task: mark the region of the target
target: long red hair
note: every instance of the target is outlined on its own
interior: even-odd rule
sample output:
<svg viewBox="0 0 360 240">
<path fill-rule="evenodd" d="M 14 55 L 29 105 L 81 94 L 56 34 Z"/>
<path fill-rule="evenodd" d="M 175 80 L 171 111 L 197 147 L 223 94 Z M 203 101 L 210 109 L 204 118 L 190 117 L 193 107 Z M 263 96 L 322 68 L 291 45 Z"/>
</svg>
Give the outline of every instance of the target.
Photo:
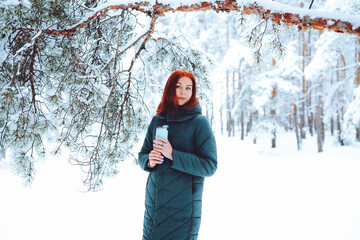
<svg viewBox="0 0 360 240">
<path fill-rule="evenodd" d="M 199 102 L 196 96 L 197 87 L 196 84 L 195 78 L 191 72 L 186 70 L 175 70 L 170 76 L 167 81 L 160 104 L 158 106 L 156 114 L 158 115 L 162 113 L 169 112 L 170 112 L 175 115 L 178 113 L 178 107 L 177 102 L 178 102 L 176 94 L 176 85 L 178 81 L 181 77 L 187 77 L 191 79 L 193 84 L 192 91 L 192 95 L 190 99 L 183 107 L 187 110 L 193 109 L 192 108 L 199 104 Z"/>
</svg>

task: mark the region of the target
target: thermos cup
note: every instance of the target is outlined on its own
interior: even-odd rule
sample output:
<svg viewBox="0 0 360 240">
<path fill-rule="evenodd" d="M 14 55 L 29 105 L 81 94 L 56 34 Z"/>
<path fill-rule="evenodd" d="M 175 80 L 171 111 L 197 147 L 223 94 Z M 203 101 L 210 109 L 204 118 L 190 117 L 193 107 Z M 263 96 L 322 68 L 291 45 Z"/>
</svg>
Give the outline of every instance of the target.
<svg viewBox="0 0 360 240">
<path fill-rule="evenodd" d="M 162 125 L 164 126 L 159 126 L 156 128 L 156 132 L 155 137 L 158 136 L 159 136 L 167 140 L 168 140 L 168 127 L 170 126 L 166 125 Z M 165 156 L 163 154 L 163 160 L 165 160 Z M 159 140 L 161 139 L 156 139 Z"/>
</svg>

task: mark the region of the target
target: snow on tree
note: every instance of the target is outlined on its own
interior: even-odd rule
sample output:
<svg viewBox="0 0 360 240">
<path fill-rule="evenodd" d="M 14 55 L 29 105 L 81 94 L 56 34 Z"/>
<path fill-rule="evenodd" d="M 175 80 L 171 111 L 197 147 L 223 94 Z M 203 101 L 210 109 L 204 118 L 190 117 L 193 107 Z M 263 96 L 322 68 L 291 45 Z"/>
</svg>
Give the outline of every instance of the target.
<svg viewBox="0 0 360 240">
<path fill-rule="evenodd" d="M 354 34 L 360 36 L 360 18 L 355 15 L 350 16 L 341 14 L 323 12 L 314 10 L 307 10 L 272 1 L 264 0 L 259 0 L 255 1 L 249 0 L 235 1 L 237 0 L 213 1 L 205 1 L 193 0 L 184 2 L 182 1 L 144 1 L 140 2 L 132 1 L 122 1 L 120 5 L 117 0 L 114 0 L 93 9 L 93 15 L 91 13 L 80 22 L 73 26 L 63 30 L 46 29 L 45 32 L 58 35 L 67 35 L 84 26 L 95 18 L 105 14 L 109 11 L 123 9 L 130 9 L 145 13 L 152 16 L 159 16 L 172 11 L 184 11 L 184 12 L 213 10 L 218 11 L 239 11 L 245 14 L 253 14 L 260 15 L 263 19 L 295 25 L 301 28 L 313 28 L 319 30 L 328 29 L 332 31 Z"/>
<path fill-rule="evenodd" d="M 33 1 L 30 6 L 20 5 L 8 5 L 1 8 L 2 40 L 2 60 L 0 76 L 1 81 L 0 148 L 3 153 L 8 147 L 12 149 L 12 164 L 17 173 L 23 176 L 26 183 L 30 183 L 34 177 L 36 163 L 49 152 L 59 154 L 64 146 L 71 150 L 70 162 L 80 166 L 86 174 L 84 184 L 91 190 L 98 190 L 103 185 L 103 177 L 116 175 L 118 171 L 118 163 L 132 155 L 132 149 L 146 126 L 153 109 L 145 99 L 155 91 L 158 84 L 154 69 L 166 69 L 166 73 L 178 68 L 190 69 L 198 77 L 200 85 L 204 84 L 206 59 L 197 51 L 179 41 L 173 36 L 155 32 L 156 16 L 148 17 L 144 14 L 125 9 L 110 12 L 101 16 L 97 15 L 91 19 L 93 12 L 97 7 L 97 3 L 92 1 L 86 2 L 73 1 L 63 2 Z M 76 31 L 57 29 L 73 29 L 72 25 Z"/>
<path fill-rule="evenodd" d="M 342 123 L 345 111 L 352 100 L 353 95 L 352 92 L 354 88 L 353 79 L 354 75 L 349 73 L 356 71 L 356 66 L 352 65 L 347 66 L 347 62 L 353 62 L 354 57 L 349 48 L 343 48 L 347 46 L 354 49 L 353 39 L 348 36 L 341 36 L 327 32 L 320 35 L 320 37 L 315 44 L 316 51 L 315 55 L 309 64 L 306 69 L 306 78 L 310 81 L 315 93 L 314 98 L 322 103 L 322 110 L 320 110 L 318 106 L 317 110 L 323 111 L 321 118 L 316 120 L 323 122 L 320 124 L 329 124 L 332 132 L 333 132 L 333 128 L 336 128 L 337 138 L 340 144 L 344 145 L 344 135 L 342 131 Z"/>
<path fill-rule="evenodd" d="M 352 102 L 350 103 L 348 108 L 344 115 L 344 119 L 345 119 L 344 123 L 345 127 L 345 132 L 349 133 L 348 134 L 344 134 L 344 138 L 347 140 L 351 141 L 354 135 L 352 134 L 355 130 L 356 128 L 360 128 L 360 110 L 359 112 L 360 106 L 360 87 L 357 87 L 354 91 L 354 96 L 355 96 Z"/>
</svg>

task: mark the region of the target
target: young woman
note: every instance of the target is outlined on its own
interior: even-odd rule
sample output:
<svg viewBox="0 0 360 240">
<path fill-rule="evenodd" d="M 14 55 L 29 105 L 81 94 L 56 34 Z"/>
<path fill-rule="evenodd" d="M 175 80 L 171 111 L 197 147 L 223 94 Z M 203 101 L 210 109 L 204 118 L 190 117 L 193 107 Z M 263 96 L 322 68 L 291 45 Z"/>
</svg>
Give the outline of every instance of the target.
<svg viewBox="0 0 360 240">
<path fill-rule="evenodd" d="M 215 139 L 207 118 L 201 114 L 201 108 L 196 97 L 196 82 L 192 73 L 184 70 L 176 70 L 171 75 L 166 84 L 161 101 L 157 109 L 157 115 L 153 117 L 141 150 L 139 154 L 139 165 L 146 171 L 150 172 L 146 187 L 144 224 L 143 229 L 143 240 L 174 240 L 197 239 L 201 218 L 202 197 L 204 178 L 213 175 L 217 167 L 217 156 Z M 155 136 L 156 127 L 168 125 L 168 140 L 159 136 Z"/>
</svg>

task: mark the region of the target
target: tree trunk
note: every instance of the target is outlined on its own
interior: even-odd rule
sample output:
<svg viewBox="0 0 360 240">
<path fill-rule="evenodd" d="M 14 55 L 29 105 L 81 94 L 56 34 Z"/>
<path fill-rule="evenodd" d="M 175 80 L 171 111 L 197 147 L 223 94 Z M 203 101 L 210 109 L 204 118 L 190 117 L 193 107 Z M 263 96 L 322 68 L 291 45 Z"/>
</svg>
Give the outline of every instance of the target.
<svg viewBox="0 0 360 240">
<path fill-rule="evenodd" d="M 334 120 L 333 115 L 331 115 L 330 124 L 331 137 L 332 136 L 334 136 L 335 121 Z M 336 81 L 339 81 L 339 70 L 335 70 L 336 74 Z M 332 88 L 334 84 L 334 80 L 332 75 L 330 82 L 331 86 L 331 88 Z M 339 69 L 340 68 L 339 63 L 339 59 L 337 62 L 336 69 Z"/>
<path fill-rule="evenodd" d="M 276 131 L 274 128 L 272 132 L 272 137 L 271 146 L 272 148 L 276 148 Z"/>
<path fill-rule="evenodd" d="M 317 140 L 318 152 L 323 152 L 324 136 L 324 125 L 322 117 L 323 117 L 323 110 L 322 106 L 318 105 L 316 107 L 316 122 Z M 322 101 L 321 98 L 320 96 L 319 103 L 319 105 Z"/>
<path fill-rule="evenodd" d="M 271 132 L 271 148 L 276 148 L 276 128 L 274 127 Z M 274 120 L 276 112 L 274 109 L 271 109 L 270 111 L 270 115 L 273 120 L 271 121 L 275 122 L 275 118 Z"/>
<path fill-rule="evenodd" d="M 212 101 L 208 106 L 207 104 L 206 111 L 206 116 L 208 119 L 210 123 L 210 126 L 213 127 L 214 123 L 214 111 L 213 113 L 214 107 Z"/>
<path fill-rule="evenodd" d="M 248 135 L 251 130 L 252 125 L 253 121 L 254 112 L 250 114 L 249 119 L 247 123 L 246 130 L 246 135 Z"/>
<path fill-rule="evenodd" d="M 241 110 L 240 120 L 241 126 L 241 140 L 244 140 L 245 131 L 244 126 L 244 112 L 245 111 Z"/>
<path fill-rule="evenodd" d="M 323 120 L 324 114 L 323 106 L 322 91 L 322 76 L 320 76 L 319 81 L 318 94 L 318 101 L 316 107 L 315 119 L 316 123 L 317 140 L 318 152 L 323 152 L 323 147 L 325 135 L 324 130 L 324 124 Z"/>
<path fill-rule="evenodd" d="M 211 103 L 211 116 L 210 121 L 212 128 L 214 125 L 214 120 L 215 122 L 214 117 L 214 105 L 212 101 Z"/>
<path fill-rule="evenodd" d="M 219 111 L 220 111 L 220 121 L 221 135 L 225 134 L 224 133 L 223 125 L 224 127 L 223 121 L 223 117 L 222 104 Z"/>
<path fill-rule="evenodd" d="M 356 49 L 355 54 L 357 54 L 357 57 L 355 58 L 357 62 L 356 80 L 356 86 L 359 87 L 360 85 L 360 38 L 359 38 L 357 39 L 356 40 L 356 44 L 357 48 Z M 356 140 L 360 142 L 360 127 L 357 127 L 356 130 Z"/>
<path fill-rule="evenodd" d="M 229 73 L 227 70 L 226 75 L 226 102 L 227 120 L 227 128 L 226 128 L 228 135 L 228 137 L 231 137 L 232 129 L 232 118 L 231 111 L 230 100 L 229 83 Z"/>
<path fill-rule="evenodd" d="M 244 112 L 245 104 L 241 103 L 240 108 L 240 129 L 241 133 L 240 138 L 242 140 L 244 140 L 245 134 L 245 128 L 244 117 L 245 119 Z M 241 73 L 240 69 L 242 61 L 240 60 L 238 68 L 238 78 L 237 95 L 236 93 L 237 99 L 240 99 L 241 96 L 240 95 L 242 88 L 242 84 L 241 80 L 242 80 L 241 76 L 240 72 Z"/>
<path fill-rule="evenodd" d="M 235 92 L 236 88 L 235 90 L 235 75 L 236 75 L 235 71 L 233 71 L 232 88 L 233 92 L 232 93 L 232 97 L 231 110 L 233 110 L 235 106 L 235 98 L 237 94 Z M 235 136 L 235 115 L 236 115 L 234 112 L 234 116 L 232 116 L 231 122 L 232 132 L 232 136 Z"/>
<path fill-rule="evenodd" d="M 304 139 L 306 138 L 305 129 L 305 116 L 306 112 L 305 108 L 306 94 L 306 86 L 305 77 L 306 57 L 306 46 L 305 35 L 304 31 L 301 32 L 302 52 L 302 67 L 301 65 L 302 73 L 302 96 L 303 94 L 302 101 L 300 117 L 300 128 L 301 138 Z"/>
<path fill-rule="evenodd" d="M 357 39 L 356 40 L 356 45 L 355 43 L 356 47 L 355 56 L 357 66 L 356 77 L 356 86 L 360 86 L 360 38 L 359 38 Z"/>
<path fill-rule="evenodd" d="M 271 98 L 271 102 L 272 102 L 270 111 L 270 115 L 271 121 L 274 125 L 272 130 L 271 145 L 272 148 L 276 148 L 276 112 L 275 108 L 276 104 L 275 103 L 277 95 L 277 90 L 278 90 L 276 85 L 273 85 L 272 93 Z M 276 64 L 276 62 L 274 58 L 272 60 L 272 66 L 274 67 Z"/>
<path fill-rule="evenodd" d="M 297 149 L 300 150 L 301 150 L 301 138 L 299 132 L 298 120 L 297 113 L 297 108 L 296 104 L 293 104 L 294 112 L 294 121 L 295 131 L 297 143 Z"/>
<path fill-rule="evenodd" d="M 339 104 L 337 111 L 337 138 L 341 146 L 345 145 L 344 144 L 344 141 L 342 135 L 341 122 L 342 124 L 344 112 L 344 107 L 343 105 L 345 100 L 344 99 L 344 93 L 342 90 L 338 92 L 338 96 L 337 96 Z M 345 58 L 343 54 L 341 54 L 341 60 L 339 64 L 339 66 L 343 66 L 343 70 L 338 70 L 338 72 L 339 72 L 337 81 L 339 82 L 345 80 L 346 78 L 346 62 Z M 342 75 L 341 73 L 342 71 Z"/>
<path fill-rule="evenodd" d="M 340 117 L 340 113 L 338 111 L 337 116 L 337 138 L 341 146 L 344 146 L 344 141 L 342 137 L 342 132 L 341 125 L 342 117 Z"/>
<path fill-rule="evenodd" d="M 274 125 L 272 131 L 271 130 L 272 135 L 271 140 L 271 146 L 272 148 L 276 148 L 276 126 L 275 128 L 276 120 L 276 110 L 274 109 L 270 109 L 270 115 L 271 121 Z M 271 102 L 274 102 L 277 95 L 277 87 L 275 86 L 273 86 L 273 89 L 271 98 Z M 273 65 L 275 65 L 275 63 L 273 60 Z M 276 104 L 272 104 L 273 107 Z"/>
<path fill-rule="evenodd" d="M 314 136 L 314 115 L 313 111 L 309 110 L 310 112 L 309 116 L 310 115 L 308 120 L 309 124 L 309 131 L 311 136 Z"/>
<path fill-rule="evenodd" d="M 308 97 L 307 98 L 307 113 L 308 127 L 310 135 L 313 136 L 314 134 L 313 127 L 314 129 L 314 123 L 313 125 L 314 118 L 312 108 L 311 106 L 312 102 L 312 98 L 311 81 L 308 81 L 306 84 L 306 89 Z M 311 55 L 312 57 L 311 50 L 312 52 L 311 43 L 311 30 L 309 30 L 308 33 L 309 33 L 308 35 L 307 54 L 307 63 L 308 65 L 311 61 Z"/>
<path fill-rule="evenodd" d="M 251 113 L 249 117 L 249 120 L 247 124 L 247 128 L 246 132 L 247 134 L 251 131 L 253 123 L 253 122 L 257 120 L 258 114 L 258 110 L 255 110 L 257 111 Z M 256 144 L 256 134 L 254 134 L 253 143 Z"/>
</svg>

